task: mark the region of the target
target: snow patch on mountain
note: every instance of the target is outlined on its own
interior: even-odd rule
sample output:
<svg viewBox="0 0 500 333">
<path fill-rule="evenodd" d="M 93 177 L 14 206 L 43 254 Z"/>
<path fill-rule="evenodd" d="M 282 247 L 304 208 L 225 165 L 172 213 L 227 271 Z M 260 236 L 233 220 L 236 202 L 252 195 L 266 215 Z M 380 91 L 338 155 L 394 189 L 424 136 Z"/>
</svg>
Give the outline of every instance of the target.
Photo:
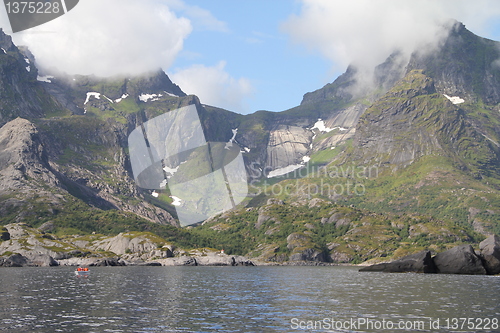
<svg viewBox="0 0 500 333">
<path fill-rule="evenodd" d="M 445 94 L 443 94 L 444 96 L 445 97 L 450 100 L 453 104 L 460 104 L 465 102 L 466 101 L 458 96 L 455 96 L 451 97 Z"/>
<path fill-rule="evenodd" d="M 173 94 L 166 91 L 164 91 L 166 94 L 172 97 L 180 97 L 177 95 Z"/>
<path fill-rule="evenodd" d="M 226 144 L 225 147 L 225 149 L 229 149 L 235 141 L 235 138 L 237 134 L 238 128 L 234 129 L 232 129 L 233 136 L 231 138 Z"/>
<path fill-rule="evenodd" d="M 166 177 L 169 178 L 172 176 L 178 171 L 179 167 L 180 166 L 174 167 L 176 168 L 171 168 L 167 166 L 166 165 L 163 169 L 165 172 L 170 174 L 171 175 Z"/>
<path fill-rule="evenodd" d="M 276 169 L 268 173 L 267 178 L 271 178 L 280 176 L 284 175 L 293 171 L 301 168 L 305 166 L 302 164 L 292 164 L 294 165 L 290 165 L 283 168 Z"/>
<path fill-rule="evenodd" d="M 176 206 L 180 206 L 182 201 L 181 199 L 177 197 L 172 195 L 172 196 L 169 197 L 173 199 L 172 205 Z"/>
<path fill-rule="evenodd" d="M 114 101 L 117 103 L 118 103 L 122 101 L 122 100 L 127 98 L 129 95 L 130 94 L 124 94 L 119 98 Z"/>
<path fill-rule="evenodd" d="M 346 131 L 349 129 L 338 126 L 332 128 L 326 127 L 326 126 L 323 120 L 319 119 L 318 120 L 310 130 L 318 129 L 321 132 L 325 132 L 327 133 L 337 129 L 341 131 Z M 314 135 L 313 139 L 314 141 L 314 137 L 315 137 Z"/>
<path fill-rule="evenodd" d="M 148 102 L 149 100 L 154 101 L 156 101 L 160 99 L 158 98 L 164 96 L 160 94 L 144 94 L 144 93 L 139 96 L 139 100 L 143 102 Z"/>
<path fill-rule="evenodd" d="M 101 94 L 97 92 L 87 92 L 86 97 L 86 101 L 85 99 L 84 105 L 86 105 L 89 101 L 91 96 L 92 97 L 93 97 L 97 99 L 100 99 L 100 96 Z"/>
</svg>

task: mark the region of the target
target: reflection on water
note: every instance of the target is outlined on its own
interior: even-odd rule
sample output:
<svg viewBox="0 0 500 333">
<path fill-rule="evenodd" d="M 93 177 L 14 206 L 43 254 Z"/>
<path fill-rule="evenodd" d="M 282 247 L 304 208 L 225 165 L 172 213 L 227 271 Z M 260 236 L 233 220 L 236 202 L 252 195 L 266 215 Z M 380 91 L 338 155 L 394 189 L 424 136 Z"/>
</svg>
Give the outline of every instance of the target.
<svg viewBox="0 0 500 333">
<path fill-rule="evenodd" d="M 89 278 L 76 277 L 68 266 L 55 268 L 0 268 L 0 331 L 19 332 L 294 332 L 293 318 L 305 324 L 309 321 L 364 319 L 395 321 L 440 319 L 440 327 L 432 332 L 445 332 L 445 318 L 500 318 L 500 277 L 408 274 L 360 273 L 354 267 L 111 267 L 93 268 Z M 316 330 L 334 332 L 368 332 L 360 327 L 340 330 Z M 392 330 L 371 330 L 386 333 Z"/>
</svg>

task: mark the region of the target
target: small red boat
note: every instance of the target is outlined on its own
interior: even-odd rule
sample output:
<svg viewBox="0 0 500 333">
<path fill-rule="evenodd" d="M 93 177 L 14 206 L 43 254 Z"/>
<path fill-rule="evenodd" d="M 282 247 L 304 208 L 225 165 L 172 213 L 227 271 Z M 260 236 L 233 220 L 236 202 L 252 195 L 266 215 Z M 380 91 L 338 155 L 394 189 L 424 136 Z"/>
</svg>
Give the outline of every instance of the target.
<svg viewBox="0 0 500 333">
<path fill-rule="evenodd" d="M 88 276 L 90 273 L 89 269 L 87 267 L 83 268 L 84 267 L 79 267 L 74 271 L 75 275 L 80 276 Z"/>
</svg>

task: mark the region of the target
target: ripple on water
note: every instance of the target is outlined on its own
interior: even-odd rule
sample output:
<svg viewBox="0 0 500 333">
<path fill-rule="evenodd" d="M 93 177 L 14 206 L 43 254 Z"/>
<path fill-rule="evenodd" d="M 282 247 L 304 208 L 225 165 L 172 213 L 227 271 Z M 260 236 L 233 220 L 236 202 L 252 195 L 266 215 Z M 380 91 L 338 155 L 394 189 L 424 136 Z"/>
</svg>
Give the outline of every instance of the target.
<svg viewBox="0 0 500 333">
<path fill-rule="evenodd" d="M 353 267 L 149 267 L 94 268 L 91 277 L 84 279 L 75 278 L 71 268 L 45 268 L 4 269 L 0 271 L 2 280 L 0 287 L 0 331 L 31 332 L 183 332 L 289 332 L 292 318 L 307 320 L 366 318 L 377 320 L 407 320 L 428 318 L 479 317 L 499 316 L 500 280 L 487 277 L 449 276 L 437 275 L 360 273 Z"/>
</svg>

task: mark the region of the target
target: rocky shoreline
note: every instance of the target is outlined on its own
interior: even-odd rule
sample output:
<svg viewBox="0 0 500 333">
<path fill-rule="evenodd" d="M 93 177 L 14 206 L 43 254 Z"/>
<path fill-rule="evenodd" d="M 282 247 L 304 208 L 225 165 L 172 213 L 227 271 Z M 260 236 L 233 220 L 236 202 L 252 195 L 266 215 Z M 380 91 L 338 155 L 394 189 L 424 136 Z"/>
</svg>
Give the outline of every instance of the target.
<svg viewBox="0 0 500 333">
<path fill-rule="evenodd" d="M 452 274 L 483 275 L 495 275 L 500 274 L 500 238 L 496 235 L 491 235 L 479 244 L 480 251 L 476 253 L 471 245 L 460 245 L 443 252 L 439 253 L 432 257 L 431 252 L 426 250 L 402 258 L 391 262 L 377 264 L 361 268 L 359 272 L 386 272 L 397 273 L 404 272 L 427 273 Z"/>
<path fill-rule="evenodd" d="M 93 258 L 73 258 L 57 260 L 46 254 L 42 254 L 31 257 L 27 257 L 20 254 L 14 254 L 7 257 L 0 257 L 0 267 L 42 267 L 65 266 L 86 266 L 90 267 L 109 266 L 256 266 L 253 262 L 242 256 L 217 255 L 197 256 L 185 256 L 147 261 L 135 260 L 137 261 L 129 261 L 119 257 Z"/>
<path fill-rule="evenodd" d="M 153 234 L 145 232 L 133 232 L 121 233 L 113 237 L 109 237 L 102 235 L 71 235 L 64 237 L 57 237 L 49 232 L 52 228 L 51 224 L 43 225 L 37 229 L 29 227 L 21 223 L 15 223 L 4 226 L 0 232 L 0 267 L 39 267 L 62 266 L 198 266 L 255 266 L 252 261 L 242 256 L 235 256 L 226 254 L 222 251 L 214 249 L 202 249 L 187 251 L 179 249 Z"/>
<path fill-rule="evenodd" d="M 222 250 L 203 248 L 189 251 L 177 248 L 154 234 L 146 232 L 127 232 L 111 237 L 103 235 L 77 235 L 57 236 L 52 233 L 52 225 L 47 223 L 38 228 L 33 228 L 21 223 L 14 223 L 0 227 L 0 267 L 40 267 L 63 266 L 85 266 L 89 267 L 102 266 L 336 266 L 340 264 L 323 261 L 315 257 L 310 260 L 302 257 L 287 261 L 263 261 L 260 257 L 249 259 L 243 256 L 229 255 Z M 433 256 L 428 250 L 413 254 L 391 262 L 384 262 L 369 266 L 365 264 L 348 266 L 364 266 L 358 271 L 365 272 L 409 272 L 426 273 L 492 275 L 500 274 L 500 237 L 492 235 L 479 244 L 479 252 L 475 251 L 471 245 L 460 245 Z"/>
</svg>

